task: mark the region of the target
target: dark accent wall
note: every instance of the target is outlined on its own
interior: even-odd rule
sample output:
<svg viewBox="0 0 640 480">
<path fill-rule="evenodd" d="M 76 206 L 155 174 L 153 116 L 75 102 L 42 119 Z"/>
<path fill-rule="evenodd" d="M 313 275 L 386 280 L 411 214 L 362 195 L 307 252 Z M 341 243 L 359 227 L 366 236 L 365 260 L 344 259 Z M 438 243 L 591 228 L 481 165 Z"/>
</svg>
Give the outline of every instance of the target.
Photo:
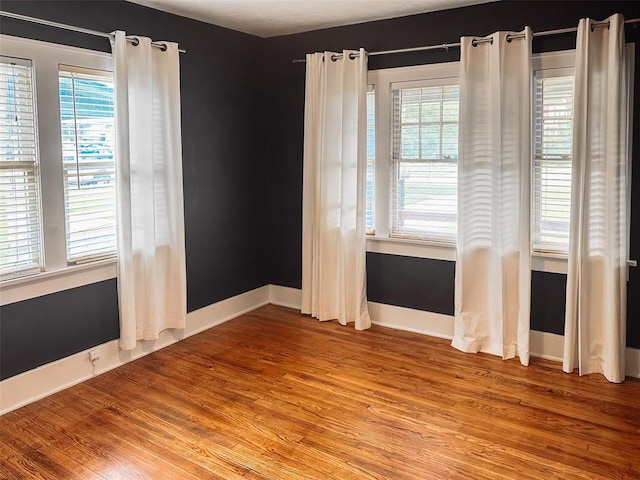
<svg viewBox="0 0 640 480">
<path fill-rule="evenodd" d="M 2 341 L 0 351 L 0 378 L 4 379 L 60 358 L 95 346 L 119 337 L 117 290 L 116 279 L 101 282 L 3 306 L 1 311 L 0 334 Z"/>
<path fill-rule="evenodd" d="M 368 252 L 366 257 L 368 286 L 367 295 L 369 301 L 450 315 L 454 315 L 454 291 L 451 287 L 454 281 L 455 263 L 448 261 Z"/>
<path fill-rule="evenodd" d="M 602 19 L 614 13 L 623 13 L 626 18 L 640 17 L 640 2 L 610 1 L 501 1 L 491 3 L 388 20 L 353 25 L 267 39 L 267 48 L 273 53 L 263 67 L 270 70 L 265 112 L 270 126 L 267 147 L 272 162 L 270 169 L 270 283 L 298 288 L 301 284 L 301 227 L 302 168 L 305 64 L 292 64 L 291 60 L 304 58 L 305 52 L 365 48 L 367 52 L 457 42 L 462 35 L 485 35 L 498 30 L 520 30 L 526 25 L 531 26 L 534 32 L 576 26 L 581 17 Z M 440 262 L 427 262 L 423 259 L 389 255 L 368 254 L 367 258 L 369 298 L 375 301 L 439 312 L 451 312 L 454 286 L 453 276 L 446 272 L 453 270 L 453 263 L 444 269 Z M 563 333 L 566 275 L 532 272 L 532 329 L 556 333 Z M 633 158 L 632 215 L 631 259 L 640 256 L 640 120 L 640 59 L 639 28 L 627 26 L 627 42 L 636 42 Z M 378 69 L 459 60 L 459 48 L 447 51 L 437 51 L 369 57 L 369 69 Z M 628 346 L 640 348 L 640 269 L 631 269 L 628 306 Z M 533 48 L 537 52 L 575 48 L 575 33 L 534 39 Z"/>
<path fill-rule="evenodd" d="M 545 272 L 533 271 L 531 282 L 531 328 L 534 330 L 564 335 L 564 324 L 566 293 L 567 276 L 563 274 Z"/>
<path fill-rule="evenodd" d="M 118 29 L 160 40 L 177 41 L 188 53 L 180 56 L 183 160 L 187 269 L 188 311 L 194 310 L 268 283 L 267 243 L 262 240 L 269 228 L 266 177 L 268 162 L 260 141 L 264 128 L 258 115 L 263 97 L 257 60 L 263 39 L 123 1 L 1 1 L 1 9 L 105 32 Z M 5 378 L 116 338 L 119 326 L 114 280 L 0 307 L 0 343 L 1 361 L 0 378 Z M 0 25 L 1 33 L 103 51 L 111 52 L 108 39 L 27 23 L 2 17 Z"/>
</svg>

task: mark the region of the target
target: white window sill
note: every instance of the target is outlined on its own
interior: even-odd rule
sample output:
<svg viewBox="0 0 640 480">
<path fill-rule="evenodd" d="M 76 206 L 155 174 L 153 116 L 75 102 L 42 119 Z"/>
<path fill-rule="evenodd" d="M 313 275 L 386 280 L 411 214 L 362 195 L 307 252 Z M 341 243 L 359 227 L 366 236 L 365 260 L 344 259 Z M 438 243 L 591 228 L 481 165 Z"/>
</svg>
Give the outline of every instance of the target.
<svg viewBox="0 0 640 480">
<path fill-rule="evenodd" d="M 531 263 L 531 269 L 536 271 L 552 273 L 556 273 L 567 274 L 567 255 L 559 254 L 536 252 L 532 252 Z"/>
<path fill-rule="evenodd" d="M 367 252 L 379 253 L 414 257 L 441 260 L 456 261 L 456 245 L 448 244 L 412 239 L 407 239 L 387 237 L 377 237 L 369 234 L 366 238 L 366 246 Z M 536 271 L 567 274 L 567 259 L 566 255 L 547 253 L 533 252 L 531 260 L 531 269 Z"/>
<path fill-rule="evenodd" d="M 368 235 L 366 238 L 366 248 L 368 252 L 388 254 L 433 259 L 455 261 L 456 257 L 456 246 L 452 244 L 441 243 L 423 240 L 387 237 L 383 237 Z"/>
<path fill-rule="evenodd" d="M 116 258 L 111 258 L 90 263 L 72 266 L 57 270 L 44 272 L 33 275 L 6 280 L 0 283 L 0 305 L 5 305 L 62 291 L 114 278 L 116 277 Z"/>
</svg>

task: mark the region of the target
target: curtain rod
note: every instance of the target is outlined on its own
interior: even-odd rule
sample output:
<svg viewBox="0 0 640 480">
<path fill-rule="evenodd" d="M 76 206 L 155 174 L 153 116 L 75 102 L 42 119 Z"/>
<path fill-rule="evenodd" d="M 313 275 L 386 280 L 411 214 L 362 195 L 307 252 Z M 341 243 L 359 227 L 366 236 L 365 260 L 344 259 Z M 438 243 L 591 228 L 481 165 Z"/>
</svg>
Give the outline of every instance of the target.
<svg viewBox="0 0 640 480">
<path fill-rule="evenodd" d="M 383 51 L 369 52 L 367 56 L 374 56 L 391 54 L 404 53 L 442 49 L 447 50 L 450 48 L 460 47 L 460 42 L 453 43 L 446 43 L 434 45 L 402 49 L 388 50 Z M 561 29 L 551 30 L 533 33 L 533 37 L 538 37 L 559 34 L 576 32 L 578 27 L 570 27 Z M 625 20 L 624 24 L 634 24 L 640 22 L 640 18 L 635 18 L 633 19 Z M 594 26 L 608 26 L 608 21 L 602 22 L 595 22 Z M 306 59 L 294 59 L 291 63 L 306 63 Z M 510 36 L 513 38 L 517 38 L 523 36 L 522 34 L 515 34 Z M 331 57 L 342 57 L 341 53 Z M 483 37 L 479 37 L 481 42 Z"/>
<path fill-rule="evenodd" d="M 113 39 L 114 35 L 112 34 L 70 25 L 37 18 L 0 10 L 0 16 L 11 18 L 24 21 L 72 31 L 106 38 Z M 152 46 L 158 48 L 165 48 L 167 47 L 161 44 L 151 43 Z M 127 42 L 134 43 L 137 41 L 133 38 L 127 38 Z M 179 53 L 186 53 L 185 49 L 179 49 Z"/>
</svg>

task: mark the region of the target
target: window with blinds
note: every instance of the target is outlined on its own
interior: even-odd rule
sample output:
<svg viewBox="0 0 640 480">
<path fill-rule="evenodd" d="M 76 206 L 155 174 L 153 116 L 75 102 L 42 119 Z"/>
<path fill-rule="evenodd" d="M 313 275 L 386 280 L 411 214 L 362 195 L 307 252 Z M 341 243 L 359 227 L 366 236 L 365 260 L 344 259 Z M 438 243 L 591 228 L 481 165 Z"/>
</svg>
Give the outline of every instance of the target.
<svg viewBox="0 0 640 480">
<path fill-rule="evenodd" d="M 66 225 L 66 240 L 67 262 L 79 263 L 116 255 L 116 205 L 114 145 L 114 93 L 111 73 L 60 66 L 59 75 L 59 89 Z"/>
<path fill-rule="evenodd" d="M 392 149 L 390 193 L 390 235 L 396 237 L 417 238 L 452 243 L 456 242 L 457 230 L 457 180 L 459 85 L 441 85 L 415 88 L 394 89 L 392 93 Z"/>
<path fill-rule="evenodd" d="M 365 232 L 369 235 L 375 234 L 375 218 L 374 214 L 375 210 L 374 198 L 375 180 L 375 94 L 373 87 L 369 87 L 367 94 L 367 141 L 366 188 Z"/>
<path fill-rule="evenodd" d="M 574 79 L 572 75 L 563 77 L 535 78 L 535 138 L 533 172 L 533 210 L 532 214 L 533 228 L 532 236 L 534 250 L 545 252 L 568 253 L 571 189 L 573 102 Z"/>
<path fill-rule="evenodd" d="M 32 68 L 31 61 L 7 57 L 0 57 L 0 279 L 4 279 L 40 271 L 42 264 L 41 218 L 40 213 L 38 171 L 37 136 Z"/>
</svg>

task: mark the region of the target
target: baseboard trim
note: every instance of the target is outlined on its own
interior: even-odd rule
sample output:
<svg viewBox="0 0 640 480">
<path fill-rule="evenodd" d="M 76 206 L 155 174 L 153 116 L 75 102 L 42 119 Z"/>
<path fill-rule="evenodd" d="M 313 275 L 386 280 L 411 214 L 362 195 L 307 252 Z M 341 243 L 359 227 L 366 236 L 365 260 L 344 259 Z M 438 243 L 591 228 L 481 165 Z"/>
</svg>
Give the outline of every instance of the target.
<svg viewBox="0 0 640 480">
<path fill-rule="evenodd" d="M 372 320 L 372 324 L 421 334 L 440 338 L 449 339 L 453 339 L 454 317 L 447 315 L 408 308 L 373 302 L 368 302 L 369 312 Z"/>
<path fill-rule="evenodd" d="M 449 339 L 453 339 L 454 317 L 452 316 L 374 302 L 368 302 L 369 310 L 373 324 L 435 337 Z M 530 330 L 530 356 L 558 362 L 562 362 L 563 352 L 563 336 L 550 333 Z M 301 309 L 301 290 L 293 288 L 270 285 L 270 303 L 297 309 Z M 640 378 L 640 349 L 626 348 L 626 376 Z"/>
<path fill-rule="evenodd" d="M 301 309 L 301 290 L 271 284 L 243 293 L 189 313 L 185 330 L 163 332 L 158 340 L 140 342 L 134 351 L 120 351 L 117 339 L 86 350 L 12 377 L 0 382 L 0 415 L 16 409 L 118 367 L 129 362 L 232 319 L 269 303 L 296 309 Z M 369 301 L 369 309 L 373 324 L 451 340 L 453 334 L 454 317 L 447 315 L 378 303 Z M 531 356 L 561 362 L 563 353 L 563 336 L 532 330 L 530 338 Z M 640 349 L 626 348 L 626 376 L 640 378 Z M 89 351 L 98 351 L 99 358 L 93 366 L 89 361 Z"/>
<path fill-rule="evenodd" d="M 118 339 L 105 343 L 4 380 L 0 384 L 0 415 L 16 409 L 113 369 L 179 341 L 225 322 L 269 303 L 270 286 L 268 285 L 235 296 L 191 312 L 187 316 L 187 327 L 183 330 L 164 331 L 157 340 L 139 342 L 135 350 L 123 351 L 118 348 Z M 93 366 L 89 361 L 89 351 L 98 351 L 99 358 Z"/>
<path fill-rule="evenodd" d="M 633 348 L 627 347 L 626 352 L 626 376 L 640 378 L 640 349 Z"/>
<path fill-rule="evenodd" d="M 564 339 L 562 335 L 532 330 L 530 332 L 530 355 L 534 357 L 540 358 L 557 362 L 562 362 Z"/>
<path fill-rule="evenodd" d="M 277 305 L 300 310 L 301 308 L 301 290 L 294 288 L 281 286 L 270 284 L 269 289 L 270 303 Z"/>
</svg>

